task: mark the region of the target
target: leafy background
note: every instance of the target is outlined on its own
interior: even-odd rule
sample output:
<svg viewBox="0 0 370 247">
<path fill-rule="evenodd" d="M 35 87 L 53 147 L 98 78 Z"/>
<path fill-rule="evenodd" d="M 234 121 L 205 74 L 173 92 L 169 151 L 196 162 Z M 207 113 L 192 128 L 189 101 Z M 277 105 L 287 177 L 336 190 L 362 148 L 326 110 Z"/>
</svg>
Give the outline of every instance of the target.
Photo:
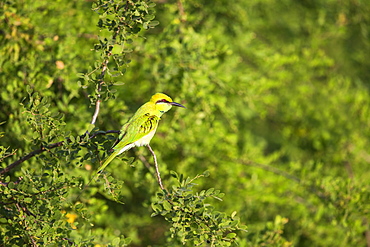
<svg viewBox="0 0 370 247">
<path fill-rule="evenodd" d="M 0 244 L 6 246 L 59 244 L 89 246 L 119 245 L 144 246 L 207 245 L 274 246 L 370 246 L 369 212 L 370 140 L 369 54 L 370 50 L 370 4 L 365 1 L 272 1 L 268 0 L 208 1 L 126 1 L 130 9 L 117 14 L 133 16 L 125 20 L 136 20 L 137 24 L 129 23 L 121 37 L 122 44 L 112 43 L 115 25 L 111 21 L 120 17 L 96 9 L 119 1 L 19 1 L 5 0 L 0 2 L 0 74 L 1 92 L 0 105 L 1 167 L 5 168 L 25 155 L 53 143 L 64 141 L 64 145 L 47 149 L 1 175 Z M 157 155 L 163 182 L 172 194 L 175 205 L 168 205 L 153 175 L 153 161 L 146 147 L 136 148 L 111 163 L 101 180 L 82 190 L 106 155 L 116 135 L 99 135 L 91 139 L 82 135 L 87 131 L 117 130 L 154 92 L 164 92 L 188 108 L 173 109 L 163 117 L 156 135 L 151 144 Z M 90 125 L 97 98 L 102 100 L 96 126 Z M 104 59 L 110 59 L 103 86 L 98 88 Z M 201 218 L 179 213 L 176 203 Z M 221 221 L 208 229 L 203 222 Z M 105 50 L 116 55 L 109 58 Z"/>
</svg>

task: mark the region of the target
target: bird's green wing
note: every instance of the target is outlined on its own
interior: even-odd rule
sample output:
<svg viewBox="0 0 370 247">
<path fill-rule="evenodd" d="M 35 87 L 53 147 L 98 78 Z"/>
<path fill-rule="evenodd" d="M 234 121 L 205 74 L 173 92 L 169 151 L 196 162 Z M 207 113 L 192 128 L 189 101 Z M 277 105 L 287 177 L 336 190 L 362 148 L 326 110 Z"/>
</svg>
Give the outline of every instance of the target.
<svg viewBox="0 0 370 247">
<path fill-rule="evenodd" d="M 135 142 L 157 128 L 160 117 L 147 113 L 143 115 L 129 121 L 125 132 L 121 134 L 122 138 L 119 142 L 114 148 L 115 151 L 119 151 L 127 145 Z"/>
<path fill-rule="evenodd" d="M 127 145 L 131 144 L 145 136 L 156 129 L 158 125 L 160 118 L 159 116 L 141 111 L 141 110 L 145 108 L 140 108 L 135 114 L 126 124 L 122 126 L 120 134 L 117 140 L 113 146 L 114 152 L 104 161 L 103 165 L 99 167 L 98 171 L 92 179 L 88 183 L 85 187 L 87 187 L 93 180 L 97 180 L 100 174 L 119 153 L 119 151 Z"/>
<path fill-rule="evenodd" d="M 152 131 L 156 129 L 157 126 L 160 119 L 158 116 L 147 113 L 133 120 L 135 121 L 130 121 L 122 127 L 121 131 L 122 131 L 119 137 L 118 142 L 113 148 L 113 153 L 105 160 L 103 164 L 99 169 L 97 174 L 95 178 L 96 180 L 99 175 L 114 158 L 120 153 L 121 149 L 125 148 L 127 145 L 131 144 L 140 139 Z"/>
<path fill-rule="evenodd" d="M 127 146 L 127 145 L 131 144 L 140 139 L 149 133 L 157 128 L 160 118 L 155 115 L 151 115 L 148 113 L 134 119 L 132 119 L 122 127 L 121 132 L 118 139 L 118 143 L 113 147 L 113 152 L 104 162 L 99 168 L 97 173 L 92 180 L 96 180 L 100 174 L 109 164 L 120 152 L 120 150 Z M 89 183 L 90 184 L 91 180 Z"/>
<path fill-rule="evenodd" d="M 117 138 L 112 146 L 112 149 L 121 141 L 126 134 L 127 133 L 127 129 L 129 125 L 129 122 L 127 122 L 127 123 L 123 125 L 120 131 L 118 138 Z"/>
<path fill-rule="evenodd" d="M 142 123 L 139 128 L 138 130 L 138 134 L 144 136 L 157 128 L 160 117 L 159 117 L 155 115 L 151 115 L 148 113 L 144 115 Z M 140 139 L 141 137 L 137 138 Z"/>
</svg>

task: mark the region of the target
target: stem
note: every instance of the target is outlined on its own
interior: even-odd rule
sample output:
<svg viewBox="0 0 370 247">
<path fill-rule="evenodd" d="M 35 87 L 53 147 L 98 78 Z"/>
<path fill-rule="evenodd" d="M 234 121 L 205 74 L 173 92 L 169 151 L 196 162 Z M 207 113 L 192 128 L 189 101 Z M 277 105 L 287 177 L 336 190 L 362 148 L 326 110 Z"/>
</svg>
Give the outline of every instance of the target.
<svg viewBox="0 0 370 247">
<path fill-rule="evenodd" d="M 101 100 L 99 99 L 96 102 L 95 106 L 95 110 L 94 114 L 92 118 L 91 124 L 94 125 L 95 125 L 96 120 L 98 116 L 100 110 L 100 106 Z M 99 97 L 100 99 L 100 95 L 98 95 L 98 99 Z"/>
<path fill-rule="evenodd" d="M 150 146 L 149 143 L 147 146 L 151 153 L 152 153 L 154 160 L 156 172 L 156 174 L 160 188 L 163 190 L 165 190 L 162 183 L 159 170 L 156 156 L 154 152 Z"/>
<path fill-rule="evenodd" d="M 150 165 L 149 163 L 143 155 L 139 154 L 138 157 L 144 164 L 149 171 L 150 171 L 151 166 Z"/>
<path fill-rule="evenodd" d="M 114 46 L 116 43 L 117 36 L 119 35 L 120 30 L 118 27 L 118 30 L 114 33 L 112 37 L 113 43 L 110 45 L 109 46 L 107 54 L 102 64 L 101 69 L 100 77 L 97 87 L 98 85 L 97 92 L 98 93 L 97 98 L 95 104 L 95 111 L 92 118 L 91 123 L 91 124 L 95 125 L 97 118 L 99 114 L 101 101 L 100 97 L 102 96 L 100 95 L 102 84 L 104 83 L 104 79 L 108 66 L 109 60 L 112 55 L 112 51 Z"/>
</svg>

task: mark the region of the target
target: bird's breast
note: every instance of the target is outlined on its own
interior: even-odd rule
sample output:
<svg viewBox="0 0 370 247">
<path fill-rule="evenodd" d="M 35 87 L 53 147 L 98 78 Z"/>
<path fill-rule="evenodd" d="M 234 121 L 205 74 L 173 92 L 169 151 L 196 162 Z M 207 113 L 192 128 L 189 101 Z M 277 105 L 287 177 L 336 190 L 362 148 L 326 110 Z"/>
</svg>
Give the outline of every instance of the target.
<svg viewBox="0 0 370 247">
<path fill-rule="evenodd" d="M 141 138 L 135 142 L 134 141 L 135 146 L 139 147 L 140 146 L 148 145 L 153 137 L 155 133 L 156 129 L 153 130 L 146 135 Z"/>
</svg>

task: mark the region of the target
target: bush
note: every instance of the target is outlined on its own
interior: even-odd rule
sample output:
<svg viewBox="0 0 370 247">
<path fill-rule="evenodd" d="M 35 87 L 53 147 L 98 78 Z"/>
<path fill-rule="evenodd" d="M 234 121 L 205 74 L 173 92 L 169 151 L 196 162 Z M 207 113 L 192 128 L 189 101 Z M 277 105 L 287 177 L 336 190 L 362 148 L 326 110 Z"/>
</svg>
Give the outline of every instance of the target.
<svg viewBox="0 0 370 247">
<path fill-rule="evenodd" d="M 369 200 L 369 113 L 368 60 L 365 54 L 369 49 L 368 3 L 311 2 L 238 1 L 234 2 L 184 1 L 155 2 L 145 1 L 9 1 L 0 2 L 0 63 L 1 105 L 0 190 L 0 245 L 11 246 L 67 245 L 88 246 L 163 246 L 235 246 L 368 246 Z M 159 188 L 151 153 L 144 147 L 132 149 L 111 162 L 97 181 L 91 179 L 107 156 L 120 128 L 139 107 L 156 92 L 164 92 L 188 107 L 183 110 L 174 109 L 164 115 L 151 145 L 155 151 L 165 190 Z"/>
</svg>

